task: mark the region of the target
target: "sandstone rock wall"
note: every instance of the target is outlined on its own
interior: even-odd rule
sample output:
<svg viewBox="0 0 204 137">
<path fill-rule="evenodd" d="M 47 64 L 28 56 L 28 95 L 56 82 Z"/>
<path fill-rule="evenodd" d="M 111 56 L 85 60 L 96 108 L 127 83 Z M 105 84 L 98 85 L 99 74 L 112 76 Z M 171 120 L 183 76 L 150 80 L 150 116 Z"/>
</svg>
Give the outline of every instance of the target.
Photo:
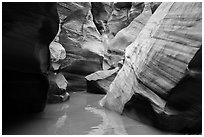
<svg viewBox="0 0 204 137">
<path fill-rule="evenodd" d="M 93 16 L 93 20 L 97 28 L 97 30 L 101 33 L 99 34 L 103 34 L 105 32 L 109 31 L 107 25 L 107 23 L 110 17 L 113 10 L 112 6 L 113 2 L 91 2 L 92 7 L 91 10 Z"/>
<path fill-rule="evenodd" d="M 138 93 L 150 99 L 154 105 L 155 109 L 162 111 L 165 105 L 165 98 L 169 91 L 177 84 L 180 79 L 184 77 L 188 64 L 191 60 L 202 44 L 202 7 L 201 3 L 162 3 L 151 17 L 134 42 L 126 48 L 125 58 L 125 62 L 122 68 L 119 72 L 115 79 L 110 86 L 110 89 L 107 95 L 102 99 L 100 103 L 104 106 L 110 109 L 117 111 L 121 113 L 123 109 L 124 104 L 129 100 L 134 93 Z"/>
<path fill-rule="evenodd" d="M 119 31 L 113 39 L 109 39 L 105 41 L 107 46 L 106 48 L 107 52 L 104 53 L 104 63 L 107 63 L 107 65 L 112 66 L 117 66 L 117 63 L 122 60 L 124 59 L 125 48 L 133 42 L 136 38 L 151 16 L 152 14 L 151 10 L 150 3 L 146 3 L 142 13 L 139 15 L 138 13 L 137 15 L 134 19 L 128 26 L 123 29 Z"/>
<path fill-rule="evenodd" d="M 99 33 L 96 28 L 95 24 L 93 22 L 93 18 L 91 12 L 91 4 L 87 2 L 67 2 L 63 3 L 58 3 L 58 12 L 60 17 L 61 23 L 61 31 L 59 35 L 59 43 L 65 48 L 66 52 L 66 59 L 62 62 L 61 69 L 62 69 L 67 72 L 74 73 L 80 73 L 84 75 L 86 75 L 101 69 L 102 62 L 100 61 L 102 60 L 103 48 L 101 41 L 101 37 Z"/>
<path fill-rule="evenodd" d="M 55 41 L 61 44 L 65 48 L 66 52 L 66 58 L 62 61 L 60 61 L 61 67 L 60 65 L 59 71 L 63 72 L 65 75 L 66 76 L 71 75 L 75 76 L 81 80 L 78 81 L 84 81 L 80 75 L 86 76 L 99 70 L 105 70 L 115 68 L 121 65 L 124 59 L 124 50 L 128 45 L 134 41 L 140 31 L 151 15 L 150 2 L 145 8 L 144 3 L 131 4 L 133 2 L 120 2 L 116 3 L 110 2 L 91 2 L 93 3 L 85 2 L 59 2 L 58 5 L 58 11 L 60 19 L 59 30 L 57 37 L 56 36 Z M 123 30 L 113 39 L 108 36 L 112 35 L 111 29 L 118 26 L 117 31 L 127 26 L 137 15 L 139 19 L 135 19 L 128 27 Z M 112 27 L 109 26 L 111 21 L 112 23 Z M 133 12 L 129 12 L 131 8 Z M 126 26 L 123 26 L 125 22 Z M 70 73 L 69 75 L 64 73 Z M 117 18 L 116 20 L 112 18 Z M 56 62 L 54 65 L 56 66 Z"/>
<path fill-rule="evenodd" d="M 113 4 L 113 10 L 107 24 L 110 31 L 113 35 L 116 35 L 118 31 L 119 31 L 128 25 L 128 23 L 131 23 L 128 20 L 128 13 L 131 7 L 131 2 L 117 2 Z"/>
<path fill-rule="evenodd" d="M 7 124 L 8 121 L 10 121 L 11 117 L 17 120 L 20 117 L 14 117 L 20 113 L 35 112 L 42 111 L 45 107 L 49 83 L 46 77 L 43 73 L 47 73 L 50 63 L 50 58 L 49 45 L 52 41 L 57 33 L 58 29 L 59 20 L 56 7 L 56 3 L 30 2 L 3 2 L 2 5 L 2 72 L 2 85 L 3 113 L 3 118 L 8 120 L 3 122 L 3 125 Z"/>
</svg>

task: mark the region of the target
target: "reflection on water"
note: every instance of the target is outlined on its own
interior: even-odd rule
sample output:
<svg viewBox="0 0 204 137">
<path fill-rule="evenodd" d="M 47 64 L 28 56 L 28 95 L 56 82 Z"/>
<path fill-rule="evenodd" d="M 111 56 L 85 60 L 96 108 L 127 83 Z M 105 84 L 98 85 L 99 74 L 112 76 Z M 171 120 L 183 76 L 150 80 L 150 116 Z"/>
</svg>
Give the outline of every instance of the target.
<svg viewBox="0 0 204 137">
<path fill-rule="evenodd" d="M 85 110 L 87 110 L 95 114 L 100 116 L 101 118 L 102 116 L 102 123 L 94 127 L 92 127 L 92 130 L 88 133 L 91 134 L 105 134 L 107 132 L 113 134 L 123 135 L 127 135 L 122 119 L 120 115 L 104 109 L 97 109 L 93 107 L 86 107 Z"/>
<path fill-rule="evenodd" d="M 70 93 L 70 100 L 66 102 L 58 104 L 48 104 L 43 112 L 34 116 L 30 117 L 27 119 L 20 119 L 21 123 L 16 123 L 14 127 L 9 129 L 5 129 L 7 132 L 7 134 L 17 134 L 44 135 L 71 135 L 94 134 L 118 134 L 122 135 L 133 134 L 167 134 L 153 128 L 136 121 L 129 118 L 103 108 L 98 104 L 99 100 L 105 95 L 91 94 L 84 92 L 79 92 L 75 93 Z"/>
<path fill-rule="evenodd" d="M 63 117 L 58 118 L 57 122 L 56 123 L 56 128 L 58 128 L 62 127 L 65 123 L 65 121 L 67 117 L 66 113 L 65 115 L 61 116 Z"/>
</svg>

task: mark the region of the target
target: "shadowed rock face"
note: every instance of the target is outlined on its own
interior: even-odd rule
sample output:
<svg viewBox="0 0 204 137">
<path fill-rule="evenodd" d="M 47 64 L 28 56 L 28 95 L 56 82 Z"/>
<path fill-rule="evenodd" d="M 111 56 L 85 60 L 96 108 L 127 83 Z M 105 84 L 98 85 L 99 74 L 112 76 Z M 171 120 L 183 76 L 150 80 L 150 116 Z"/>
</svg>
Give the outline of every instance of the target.
<svg viewBox="0 0 204 137">
<path fill-rule="evenodd" d="M 2 91 L 3 107 L 3 119 L 11 114 L 21 112 L 35 112 L 42 111 L 45 106 L 47 95 L 47 91 L 49 86 L 47 78 L 43 73 L 46 73 L 50 65 L 50 58 L 49 45 L 54 38 L 57 33 L 58 29 L 58 25 L 59 21 L 55 3 L 21 3 L 2 3 L 2 16 L 3 14 L 2 23 L 3 32 L 2 43 L 2 72 L 3 76 L 2 79 L 3 87 Z"/>
<path fill-rule="evenodd" d="M 134 119 L 139 116 L 140 120 L 142 119 L 144 123 L 144 118 L 150 124 L 162 130 L 181 133 L 190 134 L 198 134 L 202 133 L 202 77 L 202 66 L 200 66 L 202 59 L 202 49 L 199 50 L 189 64 L 189 71 L 185 77 L 179 81 L 179 82 L 171 91 L 167 98 L 166 109 L 168 113 L 167 109 L 174 110 L 174 114 L 160 113 L 155 112 L 153 108 L 149 99 L 139 94 L 134 94 L 131 98 L 125 105 L 124 109 L 124 113 L 131 116 Z M 194 74 L 190 73 L 190 71 L 194 71 Z M 132 112 L 132 114 L 129 113 Z"/>
<path fill-rule="evenodd" d="M 202 103 L 202 48 L 200 48 L 189 64 L 188 67 L 187 75 L 172 89 L 167 99 L 166 107 L 172 108 L 178 111 L 187 111 L 190 109 L 194 110 L 195 111 L 200 111 L 201 113 Z"/>
<path fill-rule="evenodd" d="M 107 28 L 107 22 L 111 14 L 112 10 L 112 3 L 110 2 L 111 3 L 99 2 L 92 2 L 91 4 L 92 6 L 91 11 L 93 15 L 93 20 L 99 32 L 102 34 L 107 31 L 108 31 Z"/>
<path fill-rule="evenodd" d="M 113 34 L 115 36 L 117 33 L 119 31 L 125 27 L 131 22 L 128 21 L 129 17 L 128 19 L 128 13 L 131 7 L 131 3 L 127 2 L 117 2 L 119 3 L 114 3 L 113 6 L 113 10 L 109 19 L 107 23 L 109 29 L 111 34 Z"/>
<path fill-rule="evenodd" d="M 56 74 L 52 72 L 49 72 L 48 78 L 49 80 L 49 84 L 48 99 L 48 103 L 60 103 L 68 100 L 69 98 L 69 94 L 66 90 L 67 88 L 68 82 L 65 78 L 63 74 L 61 73 Z"/>
</svg>

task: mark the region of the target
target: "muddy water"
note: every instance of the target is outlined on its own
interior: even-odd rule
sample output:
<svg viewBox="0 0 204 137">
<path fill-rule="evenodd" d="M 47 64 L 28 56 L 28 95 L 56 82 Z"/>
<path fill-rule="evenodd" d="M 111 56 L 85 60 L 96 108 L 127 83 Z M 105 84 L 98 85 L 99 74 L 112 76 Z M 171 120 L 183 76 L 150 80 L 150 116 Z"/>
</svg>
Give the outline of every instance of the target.
<svg viewBox="0 0 204 137">
<path fill-rule="evenodd" d="M 125 116 L 120 115 L 116 113 L 105 109 L 99 106 L 98 102 L 104 95 L 91 94 L 84 92 L 76 92 L 70 94 L 71 96 L 69 101 L 59 104 L 48 104 L 43 112 L 28 119 L 22 120 L 21 123 L 9 130 L 9 134 L 50 134 L 48 135 L 56 134 L 60 135 L 61 134 L 65 135 L 67 134 L 72 135 L 93 134 L 97 135 L 98 134 L 106 134 L 104 135 L 110 134 L 114 135 L 115 134 L 125 135 L 132 134 L 168 134 L 163 132 L 162 132 L 144 124 L 131 119 Z"/>
</svg>

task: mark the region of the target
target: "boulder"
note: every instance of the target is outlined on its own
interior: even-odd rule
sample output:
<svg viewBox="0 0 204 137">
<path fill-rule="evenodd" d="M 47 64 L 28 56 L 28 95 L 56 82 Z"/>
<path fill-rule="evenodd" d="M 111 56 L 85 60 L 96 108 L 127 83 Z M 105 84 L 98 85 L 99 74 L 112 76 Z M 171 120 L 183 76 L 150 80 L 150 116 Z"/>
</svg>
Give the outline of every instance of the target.
<svg viewBox="0 0 204 137">
<path fill-rule="evenodd" d="M 130 99 L 134 93 L 138 93 L 148 98 L 151 102 L 155 110 L 159 112 L 163 112 L 166 102 L 167 97 L 169 93 L 186 74 L 187 67 L 189 63 L 192 59 L 202 44 L 202 7 L 200 3 L 162 3 L 148 21 L 133 43 L 126 48 L 125 57 L 125 62 L 123 66 L 114 80 L 111 84 L 109 90 L 107 94 L 100 102 L 101 105 L 105 107 L 116 111 L 122 113 L 125 103 L 130 100 Z"/>
<path fill-rule="evenodd" d="M 65 48 L 67 55 L 66 53 L 66 58 L 64 59 L 62 63 L 61 68 L 63 72 L 74 73 L 78 74 L 87 75 L 96 71 L 102 69 L 103 49 L 104 51 L 100 33 L 98 31 L 93 21 L 93 17 L 91 11 L 91 3 L 85 2 L 62 2 L 58 3 L 58 12 L 60 17 L 61 23 L 61 31 L 59 35 L 59 43 Z"/>
<path fill-rule="evenodd" d="M 54 62 L 56 62 L 60 60 L 61 59 L 65 59 L 66 57 L 66 52 L 63 46 L 59 43 L 55 42 L 51 42 L 50 46 L 49 47 L 51 55 L 51 60 Z"/>
<path fill-rule="evenodd" d="M 50 52 L 51 56 L 51 64 L 54 70 L 58 70 L 61 64 L 61 63 L 60 61 L 66 58 L 66 52 L 63 46 L 59 43 L 55 42 L 51 42 L 50 46 L 49 47 Z"/>
<path fill-rule="evenodd" d="M 51 72 L 49 74 L 48 80 L 49 78 L 49 83 L 50 87 L 48 93 L 48 103 L 60 103 L 65 101 L 69 99 L 69 94 L 66 89 L 67 89 L 68 82 L 65 78 L 62 73 L 58 73 L 58 74 Z"/>
</svg>

